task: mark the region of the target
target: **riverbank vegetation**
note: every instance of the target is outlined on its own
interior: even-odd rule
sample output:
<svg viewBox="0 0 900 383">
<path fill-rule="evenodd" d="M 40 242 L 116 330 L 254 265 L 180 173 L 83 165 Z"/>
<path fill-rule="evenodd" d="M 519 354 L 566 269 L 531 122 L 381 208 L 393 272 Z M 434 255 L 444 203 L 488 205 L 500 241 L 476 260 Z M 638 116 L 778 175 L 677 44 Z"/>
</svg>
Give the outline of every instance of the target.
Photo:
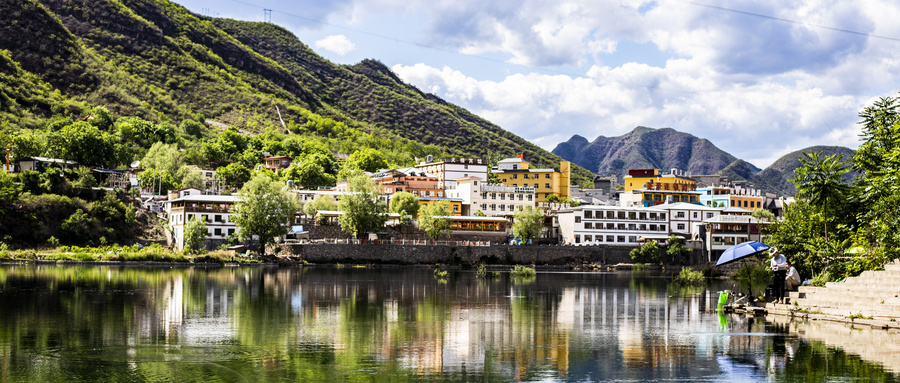
<svg viewBox="0 0 900 383">
<path fill-rule="evenodd" d="M 776 246 L 800 272 L 805 279 L 814 278 L 824 282 L 857 275 L 866 270 L 879 269 L 887 262 L 900 257 L 900 190 L 896 187 L 900 181 L 900 99 L 886 96 L 861 111 L 862 143 L 851 159 L 844 159 L 841 155 L 827 156 L 816 153 L 806 153 L 800 159 L 803 166 L 796 171 L 796 176 L 792 181 L 797 187 L 796 202 L 784 205 L 784 220 L 778 221 L 766 228 L 767 244 Z"/>
<path fill-rule="evenodd" d="M 84 262 L 163 262 L 186 263 L 223 263 L 227 262 L 246 263 L 257 263 L 262 262 L 252 256 L 242 255 L 235 255 L 233 251 L 221 250 L 194 252 L 180 252 L 155 244 L 147 246 L 134 245 L 130 246 L 98 246 L 94 247 L 66 246 L 58 246 L 35 249 L 29 249 L 11 250 L 6 244 L 0 244 L 0 261 L 61 261 Z"/>
</svg>

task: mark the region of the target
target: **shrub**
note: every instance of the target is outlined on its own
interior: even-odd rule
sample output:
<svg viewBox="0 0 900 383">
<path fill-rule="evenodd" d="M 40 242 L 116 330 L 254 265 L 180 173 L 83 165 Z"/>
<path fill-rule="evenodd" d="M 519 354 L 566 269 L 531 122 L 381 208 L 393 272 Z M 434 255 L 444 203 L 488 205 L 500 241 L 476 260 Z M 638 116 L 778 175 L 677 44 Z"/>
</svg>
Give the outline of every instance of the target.
<svg viewBox="0 0 900 383">
<path fill-rule="evenodd" d="M 659 245 L 657 241 L 650 241 L 641 246 L 640 248 L 632 249 L 629 254 L 633 261 L 643 263 L 650 263 L 655 264 L 659 263 L 659 257 L 660 249 Z"/>
<path fill-rule="evenodd" d="M 680 272 L 676 277 L 674 281 L 676 283 L 686 285 L 692 285 L 696 286 L 705 283 L 705 277 L 701 271 L 696 271 L 692 269 L 687 267 L 683 267 Z"/>
<path fill-rule="evenodd" d="M 536 275 L 536 271 L 534 268 L 520 265 L 515 265 L 513 269 L 510 270 L 510 275 L 518 277 L 530 277 Z"/>
</svg>

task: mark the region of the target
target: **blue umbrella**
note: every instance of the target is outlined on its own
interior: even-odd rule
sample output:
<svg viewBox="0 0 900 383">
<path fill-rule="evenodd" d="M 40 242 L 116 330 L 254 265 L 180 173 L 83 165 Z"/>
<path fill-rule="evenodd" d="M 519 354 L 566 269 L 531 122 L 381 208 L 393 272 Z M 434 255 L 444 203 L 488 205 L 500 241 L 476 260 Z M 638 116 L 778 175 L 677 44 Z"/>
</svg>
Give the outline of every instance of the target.
<svg viewBox="0 0 900 383">
<path fill-rule="evenodd" d="M 726 249 L 719 258 L 716 264 L 718 266 L 726 264 L 769 249 L 771 247 L 758 241 L 747 241 L 749 242 L 744 242 Z"/>
</svg>

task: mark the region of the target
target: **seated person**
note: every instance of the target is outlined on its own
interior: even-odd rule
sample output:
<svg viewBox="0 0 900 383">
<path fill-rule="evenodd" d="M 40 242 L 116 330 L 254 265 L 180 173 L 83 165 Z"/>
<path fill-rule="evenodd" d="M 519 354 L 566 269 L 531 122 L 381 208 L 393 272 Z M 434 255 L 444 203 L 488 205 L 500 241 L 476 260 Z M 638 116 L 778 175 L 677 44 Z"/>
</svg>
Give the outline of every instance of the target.
<svg viewBox="0 0 900 383">
<path fill-rule="evenodd" d="M 802 280 L 799 275 L 796 269 L 788 261 L 787 263 L 788 269 L 785 281 L 785 286 L 787 290 L 796 290 L 796 288 L 802 284 Z"/>
</svg>

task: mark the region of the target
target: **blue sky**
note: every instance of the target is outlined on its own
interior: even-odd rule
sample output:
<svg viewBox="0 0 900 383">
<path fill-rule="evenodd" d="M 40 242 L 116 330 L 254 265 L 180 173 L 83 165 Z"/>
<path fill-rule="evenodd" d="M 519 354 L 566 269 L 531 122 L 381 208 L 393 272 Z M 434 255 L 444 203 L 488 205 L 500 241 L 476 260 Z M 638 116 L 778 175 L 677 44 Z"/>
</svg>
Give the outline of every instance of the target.
<svg viewBox="0 0 900 383">
<path fill-rule="evenodd" d="M 637 126 L 674 129 L 708 139 L 719 148 L 763 168 L 787 153 L 815 145 L 840 145 L 855 149 L 859 144 L 858 111 L 879 97 L 896 95 L 900 88 L 896 76 L 900 65 L 900 3 L 884 0 L 855 2 L 824 0 L 697 0 L 539 0 L 457 0 L 446 2 L 407 0 L 311 0 L 289 1 L 259 0 L 175 0 L 195 13 L 252 21 L 264 21 L 264 9 L 271 9 L 271 21 L 288 29 L 320 55 L 338 64 L 352 64 L 367 58 L 381 60 L 407 82 L 465 108 L 522 137 L 550 150 L 576 133 L 590 139 L 623 135 Z"/>
</svg>

